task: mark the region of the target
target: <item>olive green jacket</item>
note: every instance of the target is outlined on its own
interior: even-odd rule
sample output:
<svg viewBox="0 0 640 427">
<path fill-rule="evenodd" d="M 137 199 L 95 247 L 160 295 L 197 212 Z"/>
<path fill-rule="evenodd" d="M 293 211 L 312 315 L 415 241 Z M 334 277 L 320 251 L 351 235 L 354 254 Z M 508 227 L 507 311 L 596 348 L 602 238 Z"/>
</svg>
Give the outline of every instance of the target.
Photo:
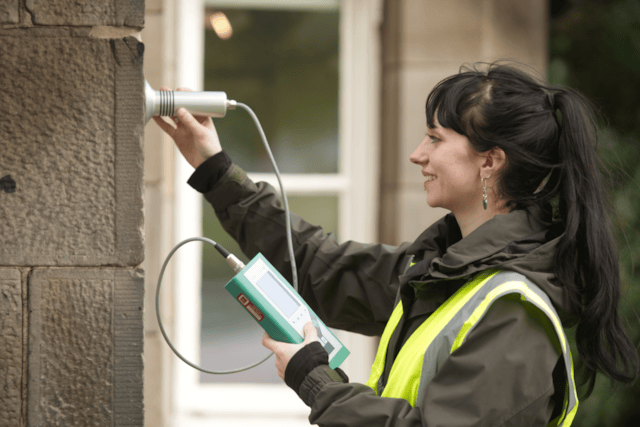
<svg viewBox="0 0 640 427">
<path fill-rule="evenodd" d="M 397 302 L 401 300 L 409 307 L 390 342 L 385 376 L 399 349 L 412 331 L 471 276 L 490 267 L 515 271 L 525 275 L 547 293 L 564 322 L 572 322 L 568 307 L 563 304 L 562 289 L 555 285 L 552 263 L 559 235 L 540 209 L 532 208 L 494 217 L 463 239 L 451 213 L 427 229 L 413 242 L 395 246 L 349 242 L 339 244 L 332 235 L 292 214 L 293 242 L 298 272 L 300 294 L 328 326 L 371 336 L 380 336 Z M 523 305 L 499 299 L 492 306 L 462 346 L 453 353 L 436 373 L 419 405 L 412 407 L 404 400 L 378 397 L 367 385 L 347 382 L 327 366 L 319 366 L 309 373 L 298 392 L 311 409 L 309 422 L 323 426 L 456 426 L 544 426 L 561 411 L 565 377 L 561 355 L 541 324 L 547 320 L 529 314 Z M 285 230 L 285 215 L 274 189 L 264 183 L 254 184 L 239 167 L 233 165 L 205 193 L 223 226 L 250 258 L 260 252 L 290 281 L 291 275 Z"/>
</svg>

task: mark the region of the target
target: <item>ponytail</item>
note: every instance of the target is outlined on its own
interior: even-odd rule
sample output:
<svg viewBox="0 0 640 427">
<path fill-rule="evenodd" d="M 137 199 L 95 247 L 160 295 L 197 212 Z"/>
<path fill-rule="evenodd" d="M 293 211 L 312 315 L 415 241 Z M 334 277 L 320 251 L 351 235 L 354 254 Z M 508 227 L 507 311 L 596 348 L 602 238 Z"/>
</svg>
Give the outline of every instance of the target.
<svg viewBox="0 0 640 427">
<path fill-rule="evenodd" d="M 583 381 L 587 384 L 585 395 L 590 395 L 594 387 L 596 371 L 601 371 L 614 380 L 630 383 L 638 376 L 638 353 L 626 334 L 618 314 L 621 286 L 617 246 L 610 220 L 604 181 L 600 168 L 597 146 L 597 126 L 592 105 L 583 95 L 568 89 L 556 89 L 553 102 L 561 116 L 558 150 L 561 161 L 559 182 L 560 186 L 559 215 L 565 229 L 556 254 L 556 275 L 566 289 L 568 297 L 574 312 L 579 314 L 575 337 L 582 364 Z"/>
</svg>

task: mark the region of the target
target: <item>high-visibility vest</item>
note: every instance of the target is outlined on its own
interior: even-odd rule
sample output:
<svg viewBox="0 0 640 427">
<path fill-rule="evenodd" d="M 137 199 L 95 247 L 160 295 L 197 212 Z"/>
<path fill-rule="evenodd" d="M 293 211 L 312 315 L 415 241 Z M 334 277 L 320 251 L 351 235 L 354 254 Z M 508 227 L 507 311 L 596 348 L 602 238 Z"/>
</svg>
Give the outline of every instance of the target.
<svg viewBox="0 0 640 427">
<path fill-rule="evenodd" d="M 550 334 L 556 334 L 563 354 L 566 370 L 567 382 L 562 413 L 547 425 L 567 427 L 571 425 L 578 406 L 572 359 L 568 342 L 558 315 L 546 294 L 523 275 L 513 272 L 489 270 L 479 274 L 463 286 L 451 297 L 447 300 L 413 333 L 402 347 L 392 365 L 387 383 L 380 384 L 390 338 L 397 326 L 403 314 L 402 303 L 397 304 L 384 330 L 367 385 L 382 397 L 401 398 L 407 400 L 413 407 L 422 400 L 426 387 L 449 356 L 464 343 L 468 335 L 484 316 L 493 302 L 499 298 L 509 294 L 519 294 L 521 301 L 526 301 L 536 307 L 550 319 L 554 330 L 546 331 Z"/>
</svg>

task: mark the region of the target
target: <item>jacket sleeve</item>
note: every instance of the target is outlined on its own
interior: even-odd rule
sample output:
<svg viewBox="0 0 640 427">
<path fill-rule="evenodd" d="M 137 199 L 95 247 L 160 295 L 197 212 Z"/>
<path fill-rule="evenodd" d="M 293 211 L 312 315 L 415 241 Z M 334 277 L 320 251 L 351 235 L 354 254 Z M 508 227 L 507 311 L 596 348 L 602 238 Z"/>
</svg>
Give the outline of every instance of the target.
<svg viewBox="0 0 640 427">
<path fill-rule="evenodd" d="M 399 276 L 404 272 L 410 257 L 406 254 L 409 243 L 396 247 L 379 244 L 364 244 L 351 241 L 338 245 L 333 235 L 324 233 L 321 227 L 309 224 L 292 212 L 291 219 L 294 253 L 298 270 L 299 292 L 310 306 L 328 326 L 369 335 L 380 335 L 392 311 L 399 283 Z M 285 213 L 273 188 L 265 183 L 254 184 L 237 165 L 231 165 L 222 177 L 204 195 L 213 207 L 222 226 L 239 244 L 245 254 L 251 259 L 260 251 L 288 281 L 292 279 L 286 240 Z"/>
<path fill-rule="evenodd" d="M 546 332 L 543 323 L 549 321 L 528 311 L 524 305 L 506 298 L 495 302 L 464 343 L 449 357 L 429 384 L 423 399 L 413 407 L 405 400 L 379 397 L 366 385 L 340 382 L 327 366 L 319 366 L 308 375 L 300 389 L 300 397 L 311 407 L 310 422 L 319 426 L 416 427 L 517 427 L 545 427 L 550 420 L 554 406 L 553 370 L 560 359 L 560 354 Z"/>
</svg>

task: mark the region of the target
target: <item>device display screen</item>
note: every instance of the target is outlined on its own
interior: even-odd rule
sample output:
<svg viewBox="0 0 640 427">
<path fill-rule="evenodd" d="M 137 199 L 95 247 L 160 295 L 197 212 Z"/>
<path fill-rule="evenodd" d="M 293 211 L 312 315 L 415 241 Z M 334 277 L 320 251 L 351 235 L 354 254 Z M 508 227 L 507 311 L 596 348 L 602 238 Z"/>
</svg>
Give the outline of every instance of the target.
<svg viewBox="0 0 640 427">
<path fill-rule="evenodd" d="M 280 281 L 268 270 L 263 276 L 258 279 L 256 283 L 278 306 L 287 317 L 290 317 L 300 305 L 283 287 Z"/>
</svg>

